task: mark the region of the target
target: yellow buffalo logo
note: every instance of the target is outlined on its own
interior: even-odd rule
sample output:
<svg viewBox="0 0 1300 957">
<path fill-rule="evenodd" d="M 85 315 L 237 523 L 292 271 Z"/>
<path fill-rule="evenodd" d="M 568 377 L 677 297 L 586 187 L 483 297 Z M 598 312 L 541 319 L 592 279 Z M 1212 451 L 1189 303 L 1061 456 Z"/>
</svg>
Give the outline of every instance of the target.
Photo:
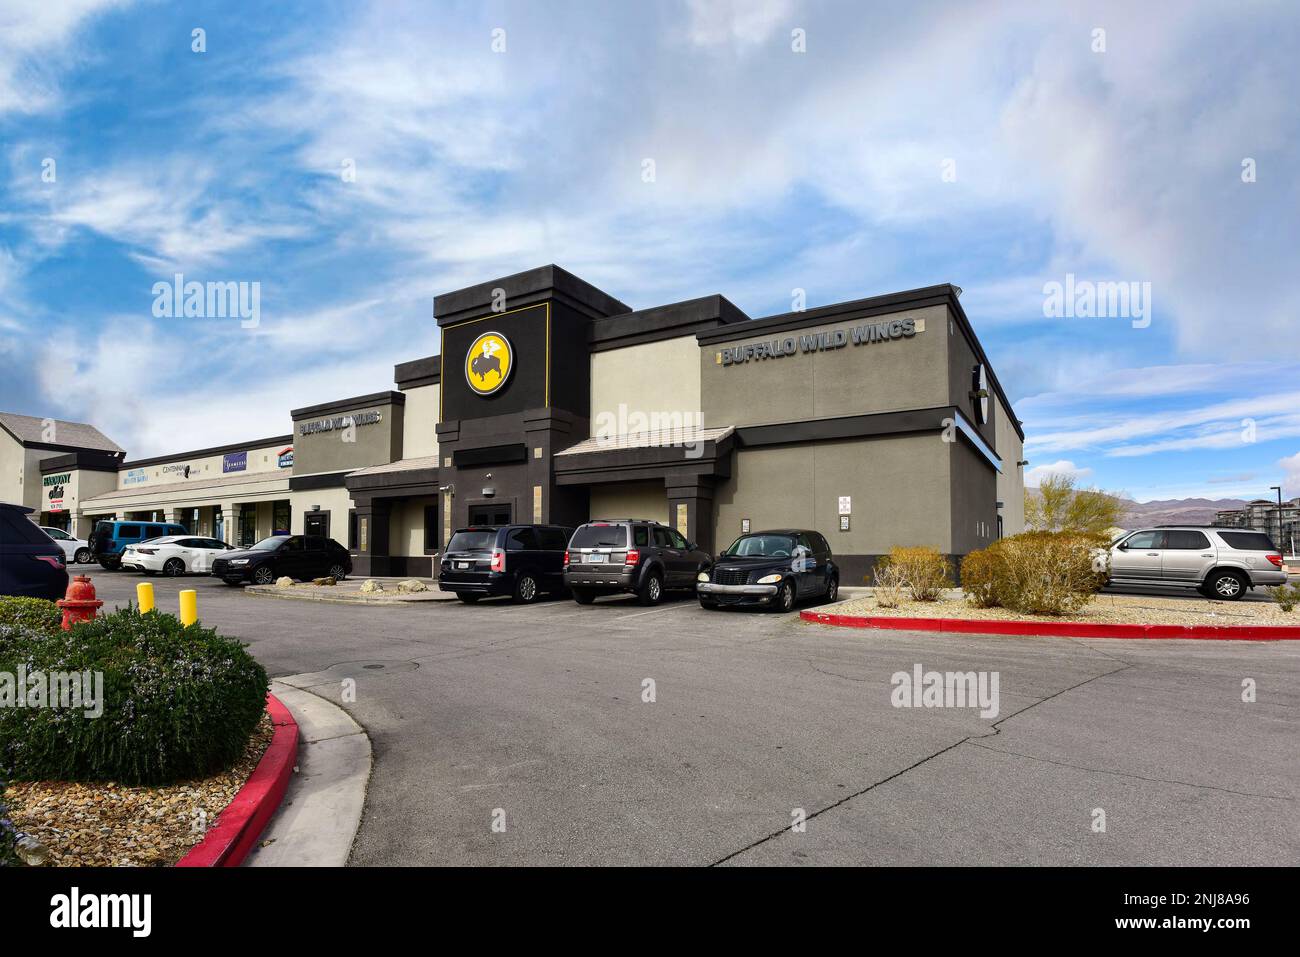
<svg viewBox="0 0 1300 957">
<path fill-rule="evenodd" d="M 482 395 L 489 395 L 500 389 L 507 379 L 513 364 L 513 352 L 509 341 L 499 333 L 487 332 L 476 338 L 467 352 L 465 363 L 465 374 L 467 382 L 474 391 Z"/>
</svg>

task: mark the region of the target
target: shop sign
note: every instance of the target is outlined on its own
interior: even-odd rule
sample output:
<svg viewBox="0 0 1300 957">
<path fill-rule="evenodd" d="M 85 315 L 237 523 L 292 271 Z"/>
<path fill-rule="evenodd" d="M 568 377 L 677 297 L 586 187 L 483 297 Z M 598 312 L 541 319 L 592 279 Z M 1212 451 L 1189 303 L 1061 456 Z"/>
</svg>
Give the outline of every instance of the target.
<svg viewBox="0 0 1300 957">
<path fill-rule="evenodd" d="M 130 469 L 126 474 L 122 482 L 123 486 L 127 486 L 147 482 L 149 477 L 146 469 Z"/>
<path fill-rule="evenodd" d="M 339 430 L 354 426 L 358 427 L 382 422 L 382 412 L 375 410 L 350 414 L 331 418 L 301 423 L 299 427 L 299 434 L 304 435 Z"/>
<path fill-rule="evenodd" d="M 71 480 L 71 472 L 43 477 L 43 485 L 47 490 L 48 505 L 46 510 L 50 512 L 60 512 L 64 510 L 65 487 Z"/>
<path fill-rule="evenodd" d="M 768 341 L 727 347 L 716 353 L 716 363 L 725 366 L 744 364 L 752 361 L 779 358 L 795 354 L 833 351 L 848 346 L 859 346 L 911 337 L 924 330 L 924 320 L 904 318 L 840 329 L 787 336 Z"/>
<path fill-rule="evenodd" d="M 513 349 L 508 339 L 498 332 L 485 332 L 477 337 L 470 346 L 465 359 L 465 381 L 475 393 L 485 396 L 493 394 L 505 384 L 513 367 Z"/>
<path fill-rule="evenodd" d="M 281 450 L 278 454 L 278 458 L 277 463 L 279 468 L 292 468 L 294 460 L 294 448 L 291 446 Z"/>
<path fill-rule="evenodd" d="M 192 470 L 192 466 L 188 464 L 170 464 L 162 467 L 161 473 L 165 475 L 172 474 L 177 474 L 187 479 L 189 478 Z"/>
<path fill-rule="evenodd" d="M 235 453 L 228 453 L 223 456 L 222 471 L 226 473 L 241 472 L 246 470 L 247 466 L 247 451 L 242 451 Z"/>
</svg>

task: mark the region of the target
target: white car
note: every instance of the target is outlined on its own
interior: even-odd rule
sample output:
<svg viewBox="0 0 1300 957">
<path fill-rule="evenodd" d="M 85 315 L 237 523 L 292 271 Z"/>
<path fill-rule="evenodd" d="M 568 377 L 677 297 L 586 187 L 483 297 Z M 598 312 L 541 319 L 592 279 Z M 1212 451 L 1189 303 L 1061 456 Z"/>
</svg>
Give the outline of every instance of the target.
<svg viewBox="0 0 1300 957">
<path fill-rule="evenodd" d="M 178 576 L 190 573 L 206 574 L 210 572 L 213 559 L 234 547 L 215 539 L 193 536 L 172 535 L 154 538 L 125 547 L 121 560 L 121 567 L 140 571 L 146 574 L 162 573 L 171 576 Z"/>
<path fill-rule="evenodd" d="M 67 532 L 57 528 L 41 526 L 41 530 L 57 543 L 65 554 L 67 564 L 79 563 L 84 564 L 92 561 L 92 553 L 87 541 L 78 539 Z"/>
</svg>

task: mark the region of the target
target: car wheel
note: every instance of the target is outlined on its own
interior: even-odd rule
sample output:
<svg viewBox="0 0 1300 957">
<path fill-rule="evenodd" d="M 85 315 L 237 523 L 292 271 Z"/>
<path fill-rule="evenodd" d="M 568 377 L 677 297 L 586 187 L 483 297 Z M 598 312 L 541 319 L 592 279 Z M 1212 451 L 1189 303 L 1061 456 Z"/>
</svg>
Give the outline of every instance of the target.
<svg viewBox="0 0 1300 957">
<path fill-rule="evenodd" d="M 663 581 L 661 576 L 657 571 L 650 573 L 637 593 L 638 602 L 642 605 L 649 606 L 658 604 L 663 599 Z"/>
<path fill-rule="evenodd" d="M 538 594 L 537 581 L 530 575 L 524 574 L 518 576 L 512 597 L 512 601 L 517 604 L 526 604 L 536 601 Z"/>
<path fill-rule="evenodd" d="M 256 584 L 263 585 L 274 583 L 276 578 L 274 570 L 268 565 L 263 565 L 255 569 L 253 575 L 253 580 Z"/>
<path fill-rule="evenodd" d="M 479 594 L 473 593 L 458 593 L 457 596 L 460 601 L 467 604 L 473 604 L 479 601 L 481 597 Z"/>
<path fill-rule="evenodd" d="M 1248 584 L 1244 576 L 1240 572 L 1230 571 L 1220 571 L 1212 574 L 1206 584 L 1206 591 L 1209 597 L 1220 600 L 1237 600 L 1244 596 Z"/>
<path fill-rule="evenodd" d="M 574 601 L 581 605 L 588 605 L 594 602 L 595 596 L 593 593 L 585 589 L 573 588 L 571 594 Z"/>
<path fill-rule="evenodd" d="M 337 581 L 342 581 L 346 579 L 347 572 L 344 566 L 336 563 L 329 568 L 328 577 L 334 578 Z"/>
<path fill-rule="evenodd" d="M 777 593 L 776 600 L 772 607 L 779 612 L 783 613 L 787 613 L 793 610 L 795 602 L 795 591 L 793 583 L 787 580 L 782 585 Z"/>
<path fill-rule="evenodd" d="M 838 578 L 832 577 L 827 584 L 826 599 L 827 603 L 832 603 L 836 601 L 838 597 Z"/>
<path fill-rule="evenodd" d="M 185 565 L 183 561 L 177 558 L 173 558 L 164 562 L 163 571 L 167 575 L 173 577 L 179 577 L 185 573 Z"/>
<path fill-rule="evenodd" d="M 82 548 L 75 551 L 73 561 L 77 564 L 87 564 L 92 560 L 91 551 L 87 548 Z"/>
</svg>

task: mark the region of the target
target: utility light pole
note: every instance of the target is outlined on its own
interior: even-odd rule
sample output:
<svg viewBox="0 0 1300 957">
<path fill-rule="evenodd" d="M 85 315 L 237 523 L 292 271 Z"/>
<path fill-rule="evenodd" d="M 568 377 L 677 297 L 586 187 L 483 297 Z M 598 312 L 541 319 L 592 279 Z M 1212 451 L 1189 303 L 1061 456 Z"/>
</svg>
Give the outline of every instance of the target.
<svg viewBox="0 0 1300 957">
<path fill-rule="evenodd" d="M 1269 488 L 1277 492 L 1278 512 L 1278 534 L 1277 543 L 1280 548 L 1283 538 L 1283 518 L 1282 495 L 1282 490 L 1281 486 L 1273 486 Z"/>
</svg>

